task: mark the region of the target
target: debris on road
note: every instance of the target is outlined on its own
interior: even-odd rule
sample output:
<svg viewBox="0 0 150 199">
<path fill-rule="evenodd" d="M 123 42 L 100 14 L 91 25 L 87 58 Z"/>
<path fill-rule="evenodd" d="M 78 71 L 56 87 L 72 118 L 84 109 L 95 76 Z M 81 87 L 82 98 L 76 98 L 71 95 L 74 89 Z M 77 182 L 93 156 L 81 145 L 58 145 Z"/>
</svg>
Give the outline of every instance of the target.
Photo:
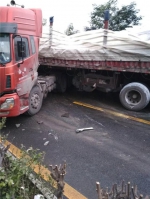
<svg viewBox="0 0 150 199">
<path fill-rule="evenodd" d="M 69 113 L 68 112 L 63 114 L 62 113 L 61 117 L 67 117 L 68 118 L 69 117 Z"/>
<path fill-rule="evenodd" d="M 25 131 L 25 129 L 22 129 L 22 131 Z"/>
<path fill-rule="evenodd" d="M 43 138 L 43 140 L 46 140 L 46 138 Z"/>
<path fill-rule="evenodd" d="M 19 128 L 21 124 L 16 124 L 16 127 Z"/>
<path fill-rule="evenodd" d="M 56 135 L 54 135 L 55 140 L 58 141 L 58 136 Z"/>
<path fill-rule="evenodd" d="M 58 140 L 58 136 L 52 133 L 48 133 L 48 135 L 54 136 L 54 138 L 57 142 Z"/>
<path fill-rule="evenodd" d="M 46 141 L 44 144 L 45 146 L 49 144 L 49 141 Z"/>
<path fill-rule="evenodd" d="M 42 124 L 44 122 L 42 121 L 37 121 L 38 124 Z"/>
<path fill-rule="evenodd" d="M 93 130 L 95 128 L 91 127 L 86 128 L 76 129 L 76 133 L 79 133 L 83 131 L 89 130 Z"/>
</svg>

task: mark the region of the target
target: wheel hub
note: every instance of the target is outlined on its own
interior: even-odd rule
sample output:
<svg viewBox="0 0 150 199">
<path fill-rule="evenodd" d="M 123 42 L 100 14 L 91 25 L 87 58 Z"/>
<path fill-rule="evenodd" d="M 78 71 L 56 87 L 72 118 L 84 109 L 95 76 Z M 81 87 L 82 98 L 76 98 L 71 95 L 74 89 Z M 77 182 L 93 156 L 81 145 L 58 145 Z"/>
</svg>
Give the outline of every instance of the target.
<svg viewBox="0 0 150 199">
<path fill-rule="evenodd" d="M 129 91 L 126 95 L 125 97 L 127 102 L 134 105 L 138 104 L 141 100 L 141 95 L 138 91 L 132 90 L 133 91 Z"/>
<path fill-rule="evenodd" d="M 37 109 L 40 103 L 40 98 L 38 94 L 33 94 L 31 98 L 31 104 L 32 108 Z"/>
</svg>

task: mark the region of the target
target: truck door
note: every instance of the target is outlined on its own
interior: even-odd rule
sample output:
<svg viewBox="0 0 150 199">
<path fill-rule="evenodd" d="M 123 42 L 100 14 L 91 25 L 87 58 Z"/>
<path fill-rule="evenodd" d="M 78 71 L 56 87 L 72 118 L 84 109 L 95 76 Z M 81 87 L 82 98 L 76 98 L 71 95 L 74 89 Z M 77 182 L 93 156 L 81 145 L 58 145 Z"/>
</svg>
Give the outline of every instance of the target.
<svg viewBox="0 0 150 199">
<path fill-rule="evenodd" d="M 34 56 L 30 55 L 30 48 L 29 37 L 24 37 L 26 36 L 20 37 L 21 36 L 16 36 L 14 39 L 14 56 L 16 64 L 16 74 L 18 82 L 17 83 L 17 92 L 19 96 L 23 95 L 28 93 L 29 94 L 32 87 L 33 87 L 34 83 L 33 79 L 34 73 L 33 69 L 34 61 Z"/>
</svg>

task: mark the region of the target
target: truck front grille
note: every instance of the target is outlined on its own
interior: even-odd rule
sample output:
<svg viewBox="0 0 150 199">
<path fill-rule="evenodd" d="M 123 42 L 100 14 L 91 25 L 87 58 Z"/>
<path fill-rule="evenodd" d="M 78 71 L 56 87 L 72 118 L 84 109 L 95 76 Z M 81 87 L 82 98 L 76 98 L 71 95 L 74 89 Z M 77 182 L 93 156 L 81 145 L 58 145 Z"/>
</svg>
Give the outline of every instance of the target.
<svg viewBox="0 0 150 199">
<path fill-rule="evenodd" d="M 7 75 L 6 80 L 6 88 L 11 88 L 11 76 L 9 75 Z"/>
</svg>

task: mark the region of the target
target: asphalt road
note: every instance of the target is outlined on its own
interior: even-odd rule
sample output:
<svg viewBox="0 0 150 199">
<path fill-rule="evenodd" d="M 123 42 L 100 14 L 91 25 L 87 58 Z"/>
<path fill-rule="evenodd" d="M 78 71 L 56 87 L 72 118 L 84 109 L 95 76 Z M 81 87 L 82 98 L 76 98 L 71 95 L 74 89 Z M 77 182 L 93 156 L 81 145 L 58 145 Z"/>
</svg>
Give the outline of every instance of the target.
<svg viewBox="0 0 150 199">
<path fill-rule="evenodd" d="M 141 193 L 150 195 L 150 126 L 137 121 L 133 121 L 122 117 L 118 117 L 101 111 L 76 105 L 72 102 L 77 101 L 90 104 L 94 106 L 135 117 L 150 121 L 150 107 L 148 107 L 143 111 L 137 113 L 125 110 L 120 104 L 117 95 L 108 95 L 96 92 L 94 93 L 82 93 L 71 91 L 69 93 L 62 95 L 54 93 L 50 94 L 44 101 L 42 109 L 37 115 L 30 117 L 23 115 L 13 118 L 9 118 L 3 131 L 4 134 L 9 134 L 8 140 L 18 147 L 22 144 L 27 148 L 31 146 L 46 152 L 45 159 L 45 165 L 59 165 L 65 160 L 67 163 L 67 173 L 65 177 L 65 181 L 84 195 L 90 199 L 95 199 L 97 198 L 95 182 L 99 181 L 102 187 L 111 187 L 113 183 L 120 183 L 123 179 L 127 182 L 130 181 L 133 185 L 137 183 L 140 193 Z M 85 131 L 77 134 L 75 129 L 93 126 L 94 130 Z M 16 128 L 16 124 L 20 124 L 20 128 Z M 49 141 L 48 145 L 44 145 L 45 141 Z"/>
</svg>

